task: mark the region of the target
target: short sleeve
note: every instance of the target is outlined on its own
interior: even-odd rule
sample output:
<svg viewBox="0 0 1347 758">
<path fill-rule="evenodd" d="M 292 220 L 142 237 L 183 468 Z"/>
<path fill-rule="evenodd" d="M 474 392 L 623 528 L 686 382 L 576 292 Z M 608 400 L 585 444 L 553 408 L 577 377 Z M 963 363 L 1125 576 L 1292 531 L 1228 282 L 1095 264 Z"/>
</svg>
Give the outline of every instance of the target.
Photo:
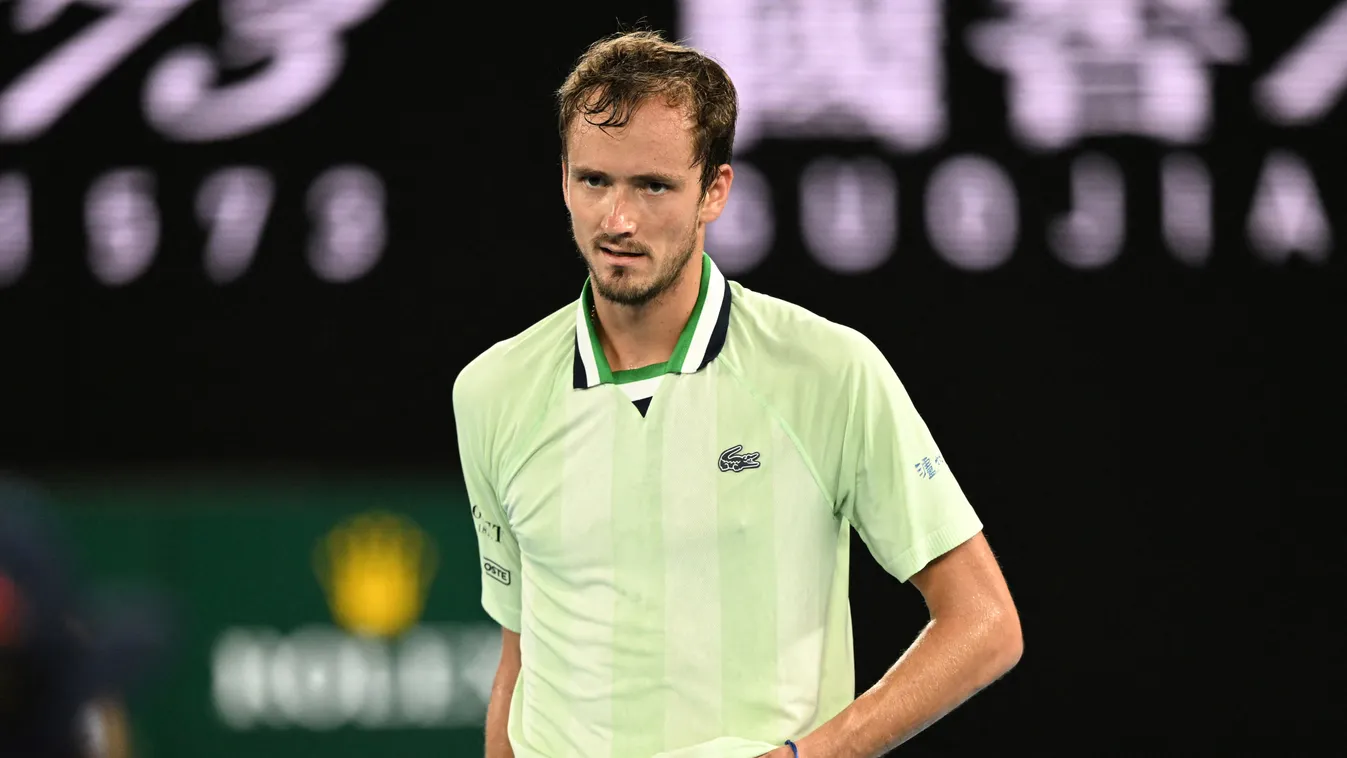
<svg viewBox="0 0 1347 758">
<path fill-rule="evenodd" d="M 856 348 L 848 365 L 846 419 L 836 501 L 841 516 L 854 526 L 879 564 L 903 583 L 936 558 L 979 533 L 982 524 L 896 374 L 877 347 L 858 334 Z"/>
<path fill-rule="evenodd" d="M 493 472 L 497 470 L 491 447 L 493 436 L 489 431 L 490 414 L 482 412 L 486 398 L 479 397 L 471 382 L 461 375 L 454 385 L 453 399 L 459 454 L 478 547 L 478 565 L 482 590 L 481 604 L 489 616 L 504 627 L 517 633 L 521 630 L 520 551 L 504 509 L 500 502 Z"/>
</svg>

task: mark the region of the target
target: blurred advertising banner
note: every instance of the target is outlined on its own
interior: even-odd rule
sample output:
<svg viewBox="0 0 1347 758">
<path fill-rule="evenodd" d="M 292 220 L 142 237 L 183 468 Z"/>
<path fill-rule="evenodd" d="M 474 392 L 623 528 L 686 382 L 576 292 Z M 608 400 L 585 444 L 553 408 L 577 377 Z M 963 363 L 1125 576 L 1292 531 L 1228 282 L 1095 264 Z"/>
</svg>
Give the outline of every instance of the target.
<svg viewBox="0 0 1347 758">
<path fill-rule="evenodd" d="M 143 756 L 334 756 L 480 754 L 486 704 L 499 655 L 500 631 L 480 610 L 475 541 L 458 491 L 418 485 L 223 487 L 187 486 L 64 492 L 59 499 L 89 580 L 100 583 L 150 581 L 169 591 L 179 609 L 181 632 L 168 672 L 132 704 L 138 744 Z"/>
</svg>

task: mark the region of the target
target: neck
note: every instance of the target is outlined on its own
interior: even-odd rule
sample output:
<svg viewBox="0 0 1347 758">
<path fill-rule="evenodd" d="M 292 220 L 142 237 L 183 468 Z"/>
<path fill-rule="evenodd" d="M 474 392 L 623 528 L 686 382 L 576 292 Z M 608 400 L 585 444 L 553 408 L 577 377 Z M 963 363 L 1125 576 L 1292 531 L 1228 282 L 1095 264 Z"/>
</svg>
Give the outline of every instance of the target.
<svg viewBox="0 0 1347 758">
<path fill-rule="evenodd" d="M 694 254 L 674 285 L 649 302 L 638 306 L 621 305 L 595 295 L 596 332 L 612 371 L 624 371 L 665 362 L 670 358 L 693 311 L 700 293 L 702 259 L 700 253 Z"/>
</svg>

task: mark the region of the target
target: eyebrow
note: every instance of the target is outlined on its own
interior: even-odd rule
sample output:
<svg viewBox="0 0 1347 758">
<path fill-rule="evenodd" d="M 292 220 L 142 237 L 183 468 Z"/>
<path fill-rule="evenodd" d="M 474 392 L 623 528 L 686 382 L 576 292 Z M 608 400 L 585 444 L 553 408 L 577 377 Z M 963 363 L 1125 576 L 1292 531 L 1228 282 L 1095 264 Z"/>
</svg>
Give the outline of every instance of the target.
<svg viewBox="0 0 1347 758">
<path fill-rule="evenodd" d="M 640 182 L 665 184 L 672 186 L 678 185 L 680 181 L 677 177 L 659 172 L 649 172 L 636 175 L 630 178 Z M 606 172 L 579 165 L 573 165 L 570 170 L 572 175 L 582 176 L 590 175 L 608 178 L 609 176 Z"/>
</svg>

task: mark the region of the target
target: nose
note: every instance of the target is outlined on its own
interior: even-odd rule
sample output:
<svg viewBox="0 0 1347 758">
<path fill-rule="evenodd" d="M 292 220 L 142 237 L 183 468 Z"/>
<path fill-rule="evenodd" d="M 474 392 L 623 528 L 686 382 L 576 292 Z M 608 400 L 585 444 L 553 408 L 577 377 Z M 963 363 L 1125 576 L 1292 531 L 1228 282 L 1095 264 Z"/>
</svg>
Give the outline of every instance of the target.
<svg viewBox="0 0 1347 758">
<path fill-rule="evenodd" d="M 633 233 L 635 229 L 635 218 L 634 209 L 627 192 L 620 188 L 614 188 L 611 194 L 611 204 L 604 217 L 602 227 L 603 233 L 615 236 Z"/>
</svg>

